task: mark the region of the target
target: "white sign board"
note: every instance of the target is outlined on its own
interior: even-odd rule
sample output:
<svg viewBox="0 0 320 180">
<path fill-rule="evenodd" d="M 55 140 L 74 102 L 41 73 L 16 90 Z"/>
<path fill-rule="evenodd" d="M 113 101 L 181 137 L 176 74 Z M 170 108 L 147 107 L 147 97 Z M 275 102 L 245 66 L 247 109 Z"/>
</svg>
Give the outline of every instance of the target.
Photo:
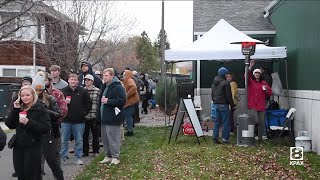
<svg viewBox="0 0 320 180">
<path fill-rule="evenodd" d="M 174 123 L 172 128 L 171 137 L 177 136 L 179 132 L 179 130 L 183 122 L 183 118 L 185 113 L 188 113 L 189 117 L 194 129 L 197 136 L 197 137 L 201 137 L 204 136 L 203 131 L 196 112 L 192 99 L 182 99 L 179 105 L 178 111 L 175 118 Z"/>
</svg>

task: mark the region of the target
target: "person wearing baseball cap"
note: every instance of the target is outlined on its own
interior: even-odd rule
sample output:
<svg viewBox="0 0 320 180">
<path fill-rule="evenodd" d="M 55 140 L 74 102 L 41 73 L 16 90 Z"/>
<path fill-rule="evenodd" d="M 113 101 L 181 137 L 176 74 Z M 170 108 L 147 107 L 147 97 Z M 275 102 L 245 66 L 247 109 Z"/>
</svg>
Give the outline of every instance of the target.
<svg viewBox="0 0 320 180">
<path fill-rule="evenodd" d="M 32 84 L 33 80 L 30 76 L 26 76 L 22 78 L 21 81 L 21 86 L 30 85 Z"/>
<path fill-rule="evenodd" d="M 83 137 L 83 156 L 88 156 L 89 154 L 89 135 L 91 130 L 92 136 L 92 144 L 93 156 L 95 156 L 99 154 L 100 145 L 99 144 L 99 131 L 100 127 L 96 122 L 96 116 L 99 106 L 98 107 L 100 94 L 100 89 L 94 86 L 94 78 L 91 74 L 87 74 L 84 79 L 85 83 L 85 88 L 88 92 L 91 100 L 92 102 L 91 110 L 89 112 L 85 117 L 85 129 Z"/>
<path fill-rule="evenodd" d="M 96 76 L 93 71 L 91 63 L 87 61 L 82 61 L 80 64 L 81 72 L 78 77 L 79 81 L 79 85 L 83 86 L 84 88 L 85 86 L 85 80 L 84 82 L 85 76 L 89 74 L 93 76 L 94 80 L 94 82 L 93 82 L 95 87 L 100 88 L 102 85 L 103 84 L 101 79 L 99 78 L 101 77 Z"/>
</svg>

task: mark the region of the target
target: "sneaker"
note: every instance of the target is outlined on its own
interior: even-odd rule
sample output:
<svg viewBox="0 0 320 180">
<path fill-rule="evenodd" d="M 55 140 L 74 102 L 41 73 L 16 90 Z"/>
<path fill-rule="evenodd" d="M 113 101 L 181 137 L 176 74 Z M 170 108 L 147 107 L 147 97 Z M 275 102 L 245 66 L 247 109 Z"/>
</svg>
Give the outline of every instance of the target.
<svg viewBox="0 0 320 180">
<path fill-rule="evenodd" d="M 218 140 L 216 139 L 212 140 L 214 141 L 214 144 L 220 144 L 222 143 Z"/>
<path fill-rule="evenodd" d="M 262 136 L 262 140 L 267 140 L 269 138 L 266 136 Z"/>
<path fill-rule="evenodd" d="M 74 163 L 78 165 L 83 165 L 83 161 L 80 159 L 79 159 Z"/>
<path fill-rule="evenodd" d="M 112 159 L 106 156 L 102 161 L 99 161 L 100 164 L 110 163 L 112 160 Z"/>
<path fill-rule="evenodd" d="M 61 158 L 61 165 L 65 165 L 66 163 L 66 159 L 65 158 Z"/>
<path fill-rule="evenodd" d="M 90 155 L 88 153 L 84 153 L 83 152 L 82 157 L 86 157 Z"/>
<path fill-rule="evenodd" d="M 255 140 L 259 140 L 259 137 L 257 136 L 255 136 Z"/>
<path fill-rule="evenodd" d="M 70 149 L 69 152 L 70 153 L 74 153 L 76 151 L 74 149 Z"/>
<path fill-rule="evenodd" d="M 229 143 L 229 140 L 227 140 L 223 138 L 222 137 L 223 143 Z"/>
<path fill-rule="evenodd" d="M 13 172 L 12 175 L 12 177 L 17 177 L 17 173 L 15 172 Z"/>
<path fill-rule="evenodd" d="M 116 158 L 112 158 L 112 160 L 110 164 L 111 166 L 112 164 L 116 165 L 120 163 L 120 162 L 121 161 Z"/>
<path fill-rule="evenodd" d="M 133 136 L 135 134 L 131 131 L 129 131 L 124 135 L 127 136 Z"/>
</svg>

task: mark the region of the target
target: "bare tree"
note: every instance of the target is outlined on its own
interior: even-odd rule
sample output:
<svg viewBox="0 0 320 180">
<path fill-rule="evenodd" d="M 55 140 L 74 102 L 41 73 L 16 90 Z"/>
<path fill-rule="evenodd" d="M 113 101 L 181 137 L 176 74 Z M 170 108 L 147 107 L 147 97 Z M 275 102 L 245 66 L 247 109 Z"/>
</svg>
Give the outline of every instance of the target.
<svg viewBox="0 0 320 180">
<path fill-rule="evenodd" d="M 56 9 L 71 18 L 74 23 L 75 34 L 79 34 L 79 44 L 76 58 L 67 59 L 74 72 L 78 71 L 79 62 L 84 60 L 89 61 L 94 65 L 100 62 L 112 52 L 117 50 L 121 42 L 123 42 L 127 37 L 128 32 L 131 30 L 135 23 L 136 22 L 132 20 L 124 14 L 117 10 L 116 3 L 115 1 L 90 1 L 67 0 L 63 1 L 59 1 L 52 3 Z M 95 49 L 100 49 L 100 53 L 96 54 L 94 58 L 92 58 L 92 54 Z M 106 42 L 109 44 L 104 48 L 99 48 L 103 43 L 101 42 Z"/>
<path fill-rule="evenodd" d="M 1 46 L 5 43 L 12 48 L 18 48 L 21 46 L 15 46 L 22 37 L 25 42 L 27 38 L 29 41 L 37 44 L 37 58 L 42 57 L 46 60 L 45 65 L 56 64 L 60 65 L 65 73 L 74 72 L 78 71 L 80 61 L 87 60 L 92 61 L 92 65 L 103 61 L 111 52 L 118 50 L 119 45 L 127 38 L 128 33 L 136 23 L 124 14 L 117 10 L 116 1 L 86 1 L 76 0 L 44 1 L 36 1 L 0 0 L 0 9 L 6 8 L 7 12 L 12 12 L 1 14 L 0 34 Z M 107 48 L 100 48 L 100 54 L 92 59 L 92 53 L 94 49 L 99 48 L 101 41 L 109 42 Z M 41 43 L 36 42 L 41 39 Z M 17 38 L 18 33 L 21 37 Z"/>
</svg>

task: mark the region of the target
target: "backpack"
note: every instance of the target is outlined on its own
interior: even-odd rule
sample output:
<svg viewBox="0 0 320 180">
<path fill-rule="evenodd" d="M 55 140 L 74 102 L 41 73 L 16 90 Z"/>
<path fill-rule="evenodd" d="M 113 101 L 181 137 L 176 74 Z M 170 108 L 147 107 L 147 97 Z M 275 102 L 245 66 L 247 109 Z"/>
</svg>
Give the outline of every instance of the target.
<svg viewBox="0 0 320 180">
<path fill-rule="evenodd" d="M 269 104 L 267 108 L 269 110 L 278 110 L 279 109 L 279 105 L 278 102 L 274 101 L 275 100 L 271 100 L 270 99 Z"/>
</svg>

